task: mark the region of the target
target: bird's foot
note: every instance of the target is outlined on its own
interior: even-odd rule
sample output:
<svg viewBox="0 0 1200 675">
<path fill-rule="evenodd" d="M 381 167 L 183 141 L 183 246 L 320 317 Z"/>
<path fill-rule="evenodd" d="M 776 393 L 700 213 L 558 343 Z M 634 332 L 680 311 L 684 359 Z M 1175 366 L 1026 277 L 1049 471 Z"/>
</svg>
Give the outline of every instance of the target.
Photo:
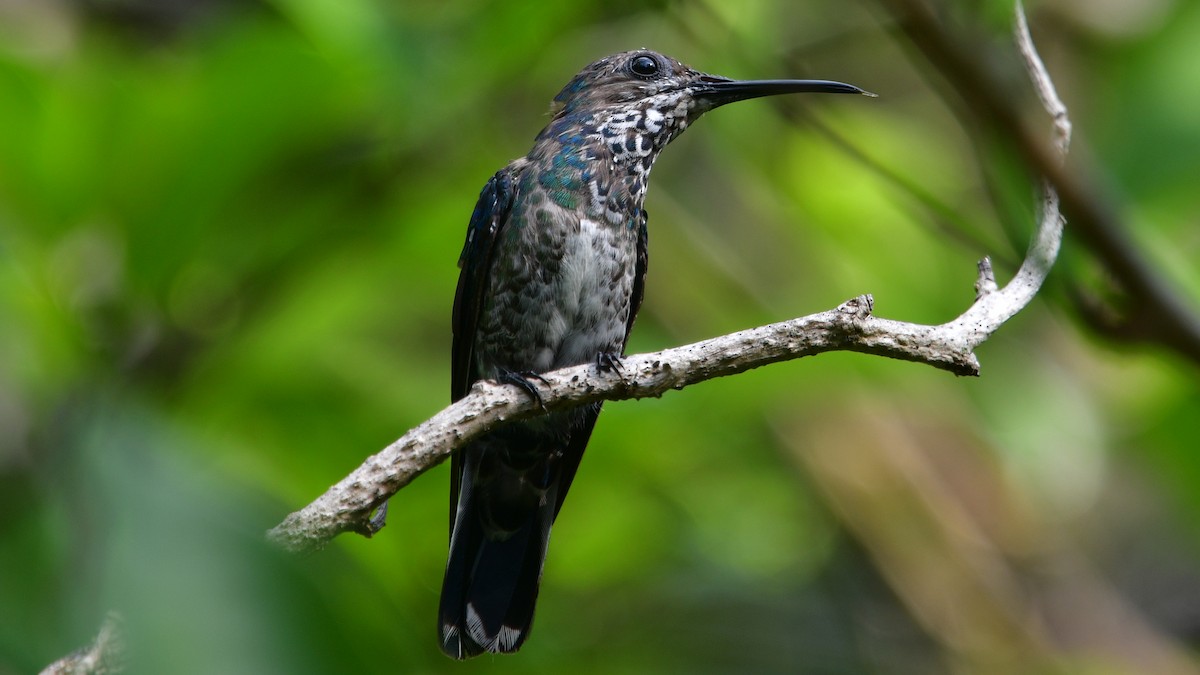
<svg viewBox="0 0 1200 675">
<path fill-rule="evenodd" d="M 368 524 L 371 534 L 379 532 L 386 524 L 386 519 L 388 507 L 388 502 L 384 501 L 375 511 L 369 519 Z"/>
<path fill-rule="evenodd" d="M 615 352 L 598 352 L 595 363 L 599 372 L 613 372 L 622 373 L 623 356 L 619 353 Z"/>
<path fill-rule="evenodd" d="M 537 380 L 545 384 L 550 384 L 541 374 L 533 371 L 519 371 L 501 370 L 497 379 L 499 383 L 515 385 L 527 393 L 538 405 L 543 411 L 547 411 L 542 398 L 536 387 L 531 380 Z"/>
</svg>

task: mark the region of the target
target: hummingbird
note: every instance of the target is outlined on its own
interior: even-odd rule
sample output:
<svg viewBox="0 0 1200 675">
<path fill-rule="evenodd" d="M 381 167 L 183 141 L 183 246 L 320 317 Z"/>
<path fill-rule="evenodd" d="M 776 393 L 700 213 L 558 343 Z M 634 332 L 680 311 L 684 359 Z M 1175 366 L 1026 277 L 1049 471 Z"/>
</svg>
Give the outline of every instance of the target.
<svg viewBox="0 0 1200 675">
<path fill-rule="evenodd" d="M 532 150 L 495 173 L 482 190 L 467 229 L 452 316 L 452 400 L 466 396 L 475 381 L 489 379 L 517 385 L 540 403 L 536 382 L 540 373 L 591 362 L 602 370 L 619 370 L 627 340 L 643 298 L 647 263 L 647 215 L 643 207 L 649 173 L 661 150 L 705 112 L 734 101 L 791 93 L 872 94 L 850 84 L 824 80 L 733 80 L 697 71 L 670 57 L 644 49 L 610 55 L 583 68 L 553 99 L 549 124 L 537 135 Z M 452 454 L 450 545 L 439 608 L 440 647 L 448 656 L 462 660 L 485 652 L 516 652 L 529 635 L 550 533 L 581 460 L 601 408 L 599 402 L 498 427 Z"/>
</svg>

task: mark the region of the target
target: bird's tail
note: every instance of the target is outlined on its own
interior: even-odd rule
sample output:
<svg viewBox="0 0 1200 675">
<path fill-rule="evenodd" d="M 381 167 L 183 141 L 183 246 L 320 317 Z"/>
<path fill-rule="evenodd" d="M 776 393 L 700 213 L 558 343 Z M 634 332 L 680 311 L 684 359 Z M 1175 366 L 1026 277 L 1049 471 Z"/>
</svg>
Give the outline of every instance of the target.
<svg viewBox="0 0 1200 675">
<path fill-rule="evenodd" d="M 485 652 L 503 653 L 517 651 L 530 632 L 554 509 L 552 503 L 539 507 L 519 529 L 503 541 L 486 537 L 478 518 L 469 513 L 462 514 L 453 534 L 443 587 L 439 615 L 441 648 L 450 657 L 463 659 Z"/>
<path fill-rule="evenodd" d="M 505 477 L 492 476 L 480 485 L 475 485 L 475 477 L 480 473 L 481 449 L 468 447 L 464 454 L 459 490 L 439 613 L 441 648 L 451 657 L 463 659 L 485 652 L 502 653 L 516 651 L 527 637 L 531 627 L 550 530 L 557 511 L 559 478 L 554 458 L 537 462 L 550 470 L 540 500 L 516 500 L 515 504 L 505 499 L 506 487 L 521 482 L 511 480 L 509 485 L 498 485 Z M 497 513 L 504 520 L 501 527 L 496 522 Z"/>
<path fill-rule="evenodd" d="M 460 660 L 486 652 L 500 653 L 517 651 L 530 632 L 551 527 L 572 482 L 601 406 L 593 405 L 571 411 L 564 431 L 547 436 L 533 432 L 519 423 L 484 437 L 459 451 L 452 459 L 453 503 L 450 549 L 443 585 L 439 614 L 440 645 L 445 654 Z M 536 448 L 525 453 L 511 452 L 513 447 Z"/>
</svg>

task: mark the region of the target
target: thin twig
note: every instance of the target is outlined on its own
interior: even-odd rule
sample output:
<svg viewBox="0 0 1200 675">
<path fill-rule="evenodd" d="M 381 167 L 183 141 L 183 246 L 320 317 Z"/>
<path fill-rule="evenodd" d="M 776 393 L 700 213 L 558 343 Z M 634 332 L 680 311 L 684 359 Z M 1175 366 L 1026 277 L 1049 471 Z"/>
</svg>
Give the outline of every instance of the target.
<svg viewBox="0 0 1200 675">
<path fill-rule="evenodd" d="M 991 127 L 996 134 L 1010 140 L 1032 171 L 1045 177 L 1055 187 L 1064 211 L 1072 217 L 1072 232 L 1105 266 L 1113 279 L 1128 295 L 1105 328 L 1110 337 L 1162 344 L 1200 364 L 1200 317 L 1192 303 L 1185 300 L 1131 240 L 1127 229 L 1107 195 L 1086 179 L 1086 173 L 1064 165 L 1061 152 L 1022 122 L 1007 85 L 993 73 L 986 47 L 962 41 L 928 0 L 875 0 L 895 17 L 898 25 L 910 41 L 943 76 L 976 119 Z M 1050 114 L 1060 120 L 1059 109 L 1047 105 Z M 1067 140 L 1070 136 L 1059 133 L 1059 139 Z"/>
<path fill-rule="evenodd" d="M 1015 35 L 1017 44 L 1038 97 L 1047 113 L 1051 116 L 1056 134 L 1055 144 L 1061 156 L 1064 158 L 1070 144 L 1072 127 L 1066 106 L 1061 100 L 1045 66 L 1033 42 L 1022 2 L 1018 0 L 1015 3 L 1015 18 L 1016 22 Z"/>
</svg>

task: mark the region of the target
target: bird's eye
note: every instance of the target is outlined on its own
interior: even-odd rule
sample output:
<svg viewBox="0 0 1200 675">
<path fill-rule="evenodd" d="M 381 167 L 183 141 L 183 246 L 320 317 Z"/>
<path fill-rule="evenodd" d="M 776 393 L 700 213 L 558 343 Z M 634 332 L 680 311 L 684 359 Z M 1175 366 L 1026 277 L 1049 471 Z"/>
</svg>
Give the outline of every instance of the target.
<svg viewBox="0 0 1200 675">
<path fill-rule="evenodd" d="M 656 75 L 659 70 L 659 65 L 655 59 L 647 55 L 641 55 L 634 58 L 630 63 L 630 70 L 636 75 L 643 77 L 650 77 Z"/>
</svg>

